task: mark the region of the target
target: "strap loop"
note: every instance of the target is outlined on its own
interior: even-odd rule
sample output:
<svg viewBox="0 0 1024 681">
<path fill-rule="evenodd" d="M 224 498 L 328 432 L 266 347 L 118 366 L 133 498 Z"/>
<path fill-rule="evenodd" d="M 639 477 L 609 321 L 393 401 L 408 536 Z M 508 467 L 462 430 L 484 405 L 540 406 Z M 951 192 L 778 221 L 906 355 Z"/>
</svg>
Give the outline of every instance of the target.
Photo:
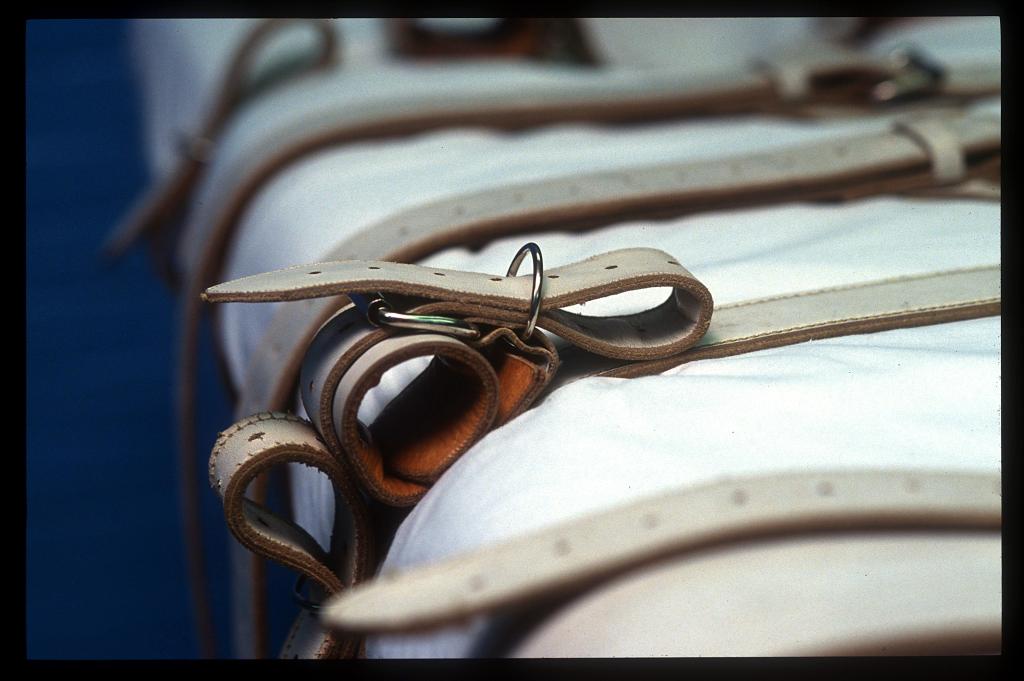
<svg viewBox="0 0 1024 681">
<path fill-rule="evenodd" d="M 934 179 L 940 183 L 952 183 L 962 180 L 966 176 L 967 170 L 964 151 L 956 134 L 940 119 L 898 121 L 893 126 L 893 130 L 908 136 L 928 152 L 932 160 L 932 171 Z"/>
<path fill-rule="evenodd" d="M 238 422 L 219 436 L 211 454 L 209 465 L 210 484 L 222 498 L 228 528 L 241 544 L 252 551 L 296 570 L 328 594 L 333 594 L 363 579 L 371 567 L 372 549 L 367 508 L 361 496 L 351 483 L 351 476 L 326 448 L 322 441 L 303 419 L 280 413 L 260 413 Z M 249 485 L 270 468 L 285 463 L 299 463 L 316 468 L 328 476 L 336 493 L 336 519 L 330 545 L 326 551 L 302 528 L 281 518 L 246 496 Z M 340 651 L 353 652 L 356 644 L 353 639 L 339 639 L 329 644 Z"/>
<path fill-rule="evenodd" d="M 636 360 L 669 356 L 695 344 L 707 328 L 713 304 L 710 291 L 671 255 L 658 249 L 634 248 L 613 251 L 553 270 L 544 277 L 544 294 L 536 324 L 584 349 L 604 356 Z M 392 262 L 351 260 L 303 265 L 247 277 L 208 288 L 202 297 L 209 302 L 269 302 L 327 297 L 336 295 L 379 291 L 437 303 L 416 307 L 411 313 L 457 314 L 478 324 L 510 328 L 519 326 L 522 312 L 529 312 L 539 297 L 538 278 L 544 270 L 536 269 L 530 285 L 521 277 L 499 277 Z M 559 309 L 628 291 L 671 287 L 670 297 L 661 304 L 642 312 L 614 317 L 589 317 Z"/>
</svg>

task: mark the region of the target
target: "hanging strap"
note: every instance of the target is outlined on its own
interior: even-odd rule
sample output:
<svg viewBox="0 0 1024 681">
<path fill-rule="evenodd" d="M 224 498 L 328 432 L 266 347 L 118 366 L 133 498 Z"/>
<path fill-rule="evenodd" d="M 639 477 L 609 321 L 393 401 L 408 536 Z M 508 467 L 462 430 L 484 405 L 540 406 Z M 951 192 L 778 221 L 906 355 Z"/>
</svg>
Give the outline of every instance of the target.
<svg viewBox="0 0 1024 681">
<path fill-rule="evenodd" d="M 309 430 L 301 419 L 287 414 L 266 412 L 241 420 L 219 435 L 209 465 L 210 484 L 221 496 L 229 529 L 240 544 L 257 554 L 272 559 L 297 571 L 311 580 L 319 595 L 333 594 L 365 577 L 371 567 L 373 549 L 366 506 L 347 474 L 317 436 Z M 283 519 L 246 495 L 249 485 L 265 470 L 285 463 L 297 463 L 317 469 L 330 479 L 336 496 L 334 527 L 329 547 L 321 547 L 316 540 L 298 526 Z M 348 656 L 356 651 L 359 641 L 354 638 L 324 636 L 317 645 L 317 650 L 324 656 Z M 300 624 L 289 640 L 294 646 L 296 639 L 308 639 L 308 634 L 300 634 L 305 627 Z"/>
</svg>

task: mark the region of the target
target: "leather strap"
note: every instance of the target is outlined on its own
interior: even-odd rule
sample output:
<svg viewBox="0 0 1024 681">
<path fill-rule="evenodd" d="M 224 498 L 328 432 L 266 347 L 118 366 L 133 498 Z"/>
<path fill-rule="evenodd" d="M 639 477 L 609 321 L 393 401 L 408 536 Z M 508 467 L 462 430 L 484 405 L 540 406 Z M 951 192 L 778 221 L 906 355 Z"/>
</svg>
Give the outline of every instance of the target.
<svg viewBox="0 0 1024 681">
<path fill-rule="evenodd" d="M 998 654 L 1001 650 L 1002 608 L 1001 534 L 997 529 L 896 529 L 883 527 L 867 531 L 774 537 L 685 552 L 653 564 L 635 568 L 584 593 L 564 605 L 526 633 L 522 641 L 482 652 L 482 656 L 543 657 L 684 657 Z"/>
<path fill-rule="evenodd" d="M 605 173 L 559 182 L 539 183 L 463 197 L 408 211 L 374 228 L 374 233 L 387 235 L 386 239 L 355 238 L 333 250 L 329 258 L 377 257 L 412 260 L 449 245 L 482 241 L 495 235 L 566 225 L 586 225 L 648 211 L 652 205 L 661 210 L 675 202 L 677 214 L 720 206 L 815 196 L 842 195 L 843 189 L 832 186 L 820 165 L 801 170 L 804 159 L 832 158 L 832 175 L 843 182 L 856 184 L 842 164 L 851 148 L 883 148 L 907 154 L 902 164 L 893 160 L 894 167 L 921 168 L 920 173 L 902 180 L 879 167 L 878 173 L 887 177 L 884 184 L 870 181 L 848 194 L 861 195 L 891 189 L 899 192 L 915 185 L 927 188 L 935 183 L 927 149 L 899 133 L 878 136 L 867 146 L 858 138 L 825 145 L 808 145 L 785 155 L 764 154 L 723 162 L 651 169 L 650 174 L 662 178 L 661 186 L 648 181 L 642 173 Z M 324 300 L 285 305 L 276 317 L 254 357 L 238 405 L 239 417 L 263 409 L 286 409 L 307 348 L 318 327 L 343 303 L 343 299 Z M 964 154 L 969 174 L 991 175 L 992 159 L 984 160 L 988 152 L 999 147 L 999 123 L 976 116 L 965 121 L 986 133 L 965 142 L 978 145 Z M 920 320 L 951 320 L 957 315 L 979 314 L 977 306 L 911 315 Z M 870 330 L 910 323 L 910 315 L 863 321 L 858 328 Z M 379 243 L 411 244 L 391 254 L 380 254 Z M 671 192 L 671 178 L 692 180 Z M 572 375 L 571 367 L 555 378 L 562 382 Z M 784 178 L 770 173 L 793 172 Z M 786 336 L 775 335 L 773 341 L 782 342 Z M 821 182 L 827 189 L 815 192 Z"/>
<path fill-rule="evenodd" d="M 720 307 L 705 334 L 710 296 L 671 256 L 652 249 L 630 249 L 606 254 L 548 273 L 539 327 L 557 330 L 578 345 L 564 352 L 558 385 L 586 375 L 644 376 L 696 359 L 729 355 L 817 338 L 984 316 L 999 313 L 999 266 L 987 267 L 892 279 L 761 299 Z M 367 324 L 359 311 L 350 305 L 322 327 L 313 342 L 302 378 L 302 399 L 329 448 L 374 497 L 395 505 L 414 504 L 438 475 L 492 426 L 505 421 L 494 417 L 510 382 L 505 372 L 496 381 L 483 359 L 475 358 L 460 341 L 431 334 L 395 336 Z M 398 292 L 414 300 L 434 299 L 413 309 L 434 314 L 470 314 L 477 324 L 521 326 L 527 277 L 506 278 L 378 261 L 330 263 L 295 267 L 237 280 L 209 289 L 207 299 L 217 302 L 264 302 L 370 291 Z M 384 370 L 418 353 L 439 355 L 462 366 L 450 382 L 427 371 L 387 408 L 375 434 L 406 433 L 406 440 L 388 454 L 373 450 L 374 433 L 364 435 L 354 418 L 368 388 L 378 382 Z M 675 287 L 667 305 L 624 318 L 602 318 L 594 329 L 591 320 L 572 318 L 568 324 L 558 307 L 601 295 L 633 290 L 641 285 Z M 513 414 L 528 407 L 550 380 L 558 365 L 557 356 L 546 364 L 534 365 L 536 390 L 515 390 Z M 426 383 L 434 383 L 453 410 L 438 409 L 439 400 L 409 398 Z M 606 326 L 620 330 L 613 341 L 601 334 Z M 456 396 L 468 387 L 473 398 L 465 401 Z M 516 314 L 506 316 L 503 310 L 520 307 Z M 408 424 L 426 421 L 432 428 Z M 673 318 L 680 331 L 670 331 Z"/>
<path fill-rule="evenodd" d="M 521 412 L 547 384 L 558 358 L 550 343 L 528 347 L 505 329 L 487 335 L 471 347 L 450 337 L 430 333 L 396 337 L 368 325 L 360 311 L 348 307 L 324 326 L 312 345 L 303 369 L 302 398 L 308 413 L 330 449 L 347 462 L 353 476 L 374 499 L 393 506 L 408 506 L 418 501 L 440 474 L 487 431 Z M 387 370 L 415 357 L 435 356 L 427 370 L 368 427 L 358 419 L 358 410 L 369 390 L 376 385 Z M 518 353 L 499 341 L 514 344 Z"/>
<path fill-rule="evenodd" d="M 573 380 L 592 375 L 634 377 L 658 373 L 691 361 L 738 354 L 816 339 L 982 317 L 1001 313 L 1000 267 L 996 265 L 893 278 L 751 300 L 718 307 L 711 316 L 711 294 L 669 255 L 654 249 L 624 249 L 551 271 L 545 279 L 538 325 L 573 343 L 542 363 L 528 365 L 545 376 L 536 380 L 550 391 Z M 463 352 L 463 343 L 431 334 L 390 337 L 394 333 L 374 328 L 350 305 L 321 328 L 311 345 L 301 385 L 303 401 L 333 452 L 357 455 L 353 466 L 362 481 L 378 499 L 401 505 L 417 501 L 426 487 L 403 487 L 403 494 L 381 491 L 381 455 L 373 457 L 374 477 L 367 472 L 365 436 L 358 432 L 354 416 L 369 387 L 376 384 L 384 370 L 419 354 L 436 354 L 460 363 L 462 381 L 476 375 L 476 399 L 468 400 L 463 421 L 450 415 L 441 422 L 452 427 L 447 436 L 436 436 L 450 448 L 426 458 L 444 461 L 412 477 L 412 482 L 430 482 L 489 427 L 499 399 L 486 365 Z M 489 327 L 512 329 L 523 327 L 528 277 L 505 278 L 387 262 L 346 261 L 294 267 L 236 280 L 207 290 L 210 302 L 271 302 L 367 291 L 401 292 L 420 303 L 411 308 L 415 312 L 452 315 Z M 639 288 L 673 286 L 669 300 L 653 309 L 621 317 L 590 318 L 566 313 L 558 308 Z M 420 404 L 389 426 L 394 430 L 422 417 Z M 516 413 L 529 406 L 519 390 L 514 398 Z M 419 429 L 418 437 L 433 447 L 435 442 Z M 407 446 L 407 458 L 418 459 L 414 445 Z"/>
<path fill-rule="evenodd" d="M 549 387 L 550 391 L 582 376 L 595 375 L 629 378 L 659 373 L 691 361 L 728 356 L 818 339 L 949 322 L 998 315 L 1001 309 L 1001 269 L 999 265 L 986 266 L 887 279 L 802 292 L 736 303 L 716 308 L 709 330 L 696 345 L 683 353 L 663 359 L 629 363 L 597 357 L 571 349 L 562 352 L 562 368 Z"/>
<path fill-rule="evenodd" d="M 935 184 L 927 150 L 903 135 L 896 133 L 856 138 L 834 145 L 809 145 L 783 157 L 767 154 L 712 164 L 692 164 L 614 174 L 606 173 L 562 183 L 539 183 L 501 192 L 484 193 L 406 213 L 376 228 L 378 236 L 390 229 L 387 239 L 358 239 L 336 250 L 332 257 L 352 257 L 351 248 L 366 245 L 363 257 L 385 257 L 389 259 L 414 259 L 450 244 L 480 241 L 499 233 L 558 225 L 576 226 L 652 210 L 682 213 L 715 207 L 803 197 L 861 195 L 882 191 L 899 191 Z M 251 367 L 255 374 L 242 394 L 240 415 L 269 407 L 285 408 L 307 344 L 316 328 L 340 304 L 340 300 L 289 309 L 290 320 L 273 325 L 285 333 L 272 332 Z M 980 116 L 951 121 L 951 129 L 960 137 L 969 173 L 985 174 L 999 148 L 998 122 Z M 397 253 L 379 254 L 378 244 L 390 242 L 408 245 Z M 185 339 L 194 334 L 196 309 L 186 315 Z M 865 155 L 850 154 L 853 149 L 868 151 Z M 870 158 L 875 151 L 881 151 L 880 158 Z M 191 296 L 185 305 L 196 306 Z M 181 368 L 191 373 L 188 361 Z"/>
<path fill-rule="evenodd" d="M 266 412 L 244 419 L 220 434 L 210 458 L 209 471 L 211 485 L 221 496 L 229 529 L 239 543 L 259 555 L 272 559 L 297 571 L 308 578 L 325 594 L 334 594 L 364 577 L 373 564 L 373 548 L 366 505 L 343 468 L 305 421 L 287 414 Z M 260 473 L 283 463 L 300 463 L 315 468 L 328 476 L 334 486 L 336 517 L 330 546 L 325 548 L 298 526 L 281 518 L 246 495 L 247 489 Z M 316 642 L 316 648 L 325 654 L 353 654 L 358 646 L 358 640 L 349 638 L 325 639 Z M 300 623 L 289 638 L 289 644 L 296 645 L 296 640 L 305 641 L 301 647 L 309 647 L 310 625 Z"/>
<path fill-rule="evenodd" d="M 738 479 L 683 490 L 584 518 L 433 565 L 381 575 L 327 601 L 321 619 L 334 630 L 356 633 L 398 632 L 441 625 L 505 607 L 521 606 L 575 591 L 644 564 L 714 545 L 735 544 L 755 538 L 821 531 L 891 528 L 963 528 L 998 529 L 1001 525 L 1001 489 L 998 475 L 913 471 L 827 471 Z"/>
<path fill-rule="evenodd" d="M 813 198 L 856 196 L 921 187 L 935 187 L 934 162 L 923 147 L 899 132 L 866 135 L 798 147 L 789 150 L 700 163 L 674 164 L 616 172 L 567 177 L 469 194 L 407 210 L 358 234 L 330 250 L 327 260 L 383 260 L 414 261 L 447 247 L 482 243 L 498 236 L 549 229 L 581 229 L 644 215 L 677 215 L 719 208 Z M 324 299 L 283 306 L 274 318 L 250 361 L 238 401 L 241 414 L 268 408 L 284 409 L 304 354 L 317 328 L 344 303 L 341 299 Z M 1000 123 L 988 117 L 975 116 L 950 120 L 950 132 L 961 140 L 960 148 L 969 173 L 986 174 L 1000 145 Z"/>
<path fill-rule="evenodd" d="M 525 326 L 530 308 L 532 276 L 503 277 L 380 261 L 368 263 L 359 261 L 299 266 L 210 288 L 204 296 L 212 302 L 251 302 L 300 299 L 306 296 L 332 296 L 340 292 L 397 294 L 420 301 L 411 310 L 418 313 L 458 314 L 489 330 L 469 347 L 461 341 L 435 334 L 399 335 L 373 327 L 352 307 L 346 308 L 320 330 L 312 344 L 301 384 L 305 406 L 332 451 L 347 457 L 363 486 L 378 500 L 395 505 L 414 504 L 444 469 L 486 432 L 528 407 L 557 368 L 557 353 L 541 336 L 529 346 L 507 331 Z M 707 289 L 669 255 L 654 249 L 624 249 L 552 270 L 543 279 L 538 325 L 590 352 L 626 360 L 657 359 L 678 353 L 694 344 L 707 330 L 713 301 Z M 372 438 L 359 430 L 355 414 L 364 396 L 387 369 L 413 357 L 428 355 L 444 358 L 395 402 Z M 560 309 L 626 291 L 671 286 L 669 299 L 651 310 L 616 318 L 582 316 Z"/>
<path fill-rule="evenodd" d="M 259 23 L 240 44 L 226 71 L 211 109 L 195 134 L 185 141 L 180 163 L 167 179 L 155 185 L 140 198 L 111 234 L 104 246 L 104 255 L 110 258 L 118 257 L 142 236 L 147 235 L 157 239 L 164 237 L 180 218 L 193 188 L 201 177 L 204 166 L 208 164 L 219 137 L 237 109 L 268 89 L 334 65 L 338 49 L 336 34 L 329 21 L 320 19 L 269 19 Z M 316 54 L 273 64 L 256 71 L 259 54 L 274 36 L 295 23 L 305 24 L 314 30 L 318 42 Z M 173 267 L 169 259 L 173 248 L 156 246 L 153 250 L 159 271 L 172 287 L 176 287 Z"/>
<path fill-rule="evenodd" d="M 541 288 L 540 315 L 536 324 L 587 350 L 605 356 L 635 360 L 662 357 L 689 347 L 705 333 L 712 308 L 711 293 L 671 255 L 657 249 L 635 248 L 612 251 L 546 272 Z M 384 261 L 342 261 L 295 266 L 210 287 L 203 296 L 208 302 L 270 302 L 360 293 L 381 292 L 447 303 L 473 312 L 473 318 L 490 318 L 492 324 L 523 328 L 530 311 L 532 276 L 507 277 Z M 590 318 L 560 309 L 616 294 L 656 287 L 672 287 L 670 298 L 651 311 L 615 318 L 600 317 Z"/>
</svg>

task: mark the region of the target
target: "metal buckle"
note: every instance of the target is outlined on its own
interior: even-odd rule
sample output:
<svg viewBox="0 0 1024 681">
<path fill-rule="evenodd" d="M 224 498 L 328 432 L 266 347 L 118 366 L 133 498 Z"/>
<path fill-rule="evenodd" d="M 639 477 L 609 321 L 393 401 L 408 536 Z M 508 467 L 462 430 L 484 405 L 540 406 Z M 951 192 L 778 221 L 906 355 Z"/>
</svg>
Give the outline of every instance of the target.
<svg viewBox="0 0 1024 681">
<path fill-rule="evenodd" d="M 920 51 L 910 48 L 900 48 L 890 53 L 897 69 L 893 77 L 877 84 L 872 89 L 870 95 L 872 100 L 878 103 L 894 103 L 926 94 L 937 86 L 945 76 L 945 71 L 942 66 L 924 56 Z"/>
<path fill-rule="evenodd" d="M 361 294 L 351 293 L 348 297 L 369 322 L 374 325 L 441 333 L 464 339 L 472 340 L 480 337 L 480 330 L 470 322 L 446 316 L 402 313 L 394 311 L 381 294 L 371 299 Z M 541 288 L 543 277 L 543 261 L 540 248 L 536 243 L 530 242 L 520 248 L 508 269 L 506 276 L 510 277 L 515 276 L 526 254 L 531 253 L 533 266 L 533 283 L 531 295 L 530 315 L 524 332 L 521 337 L 524 341 L 530 338 L 534 332 L 539 315 L 541 300 Z"/>
</svg>

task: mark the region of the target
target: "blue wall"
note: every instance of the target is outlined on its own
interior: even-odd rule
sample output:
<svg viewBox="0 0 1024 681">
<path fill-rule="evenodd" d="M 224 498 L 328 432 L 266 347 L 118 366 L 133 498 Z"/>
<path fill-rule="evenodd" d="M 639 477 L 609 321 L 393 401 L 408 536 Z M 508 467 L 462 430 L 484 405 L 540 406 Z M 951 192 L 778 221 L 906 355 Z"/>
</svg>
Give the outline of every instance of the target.
<svg viewBox="0 0 1024 681">
<path fill-rule="evenodd" d="M 30 21 L 26 29 L 26 100 L 27 468 L 26 652 L 30 658 L 172 658 L 197 656 L 180 535 L 171 400 L 175 334 L 175 300 L 156 278 L 142 248 L 112 267 L 103 266 L 97 254 L 105 235 L 148 181 L 141 155 L 139 94 L 132 79 L 125 22 L 112 21 Z M 221 655 L 228 655 L 225 530 L 219 503 L 202 478 L 207 551 L 216 590 L 215 607 Z M 207 451 L 218 430 L 230 423 L 230 413 L 207 350 L 203 366 L 200 439 Z M 204 453 L 197 452 L 199 472 L 205 476 Z"/>
</svg>

